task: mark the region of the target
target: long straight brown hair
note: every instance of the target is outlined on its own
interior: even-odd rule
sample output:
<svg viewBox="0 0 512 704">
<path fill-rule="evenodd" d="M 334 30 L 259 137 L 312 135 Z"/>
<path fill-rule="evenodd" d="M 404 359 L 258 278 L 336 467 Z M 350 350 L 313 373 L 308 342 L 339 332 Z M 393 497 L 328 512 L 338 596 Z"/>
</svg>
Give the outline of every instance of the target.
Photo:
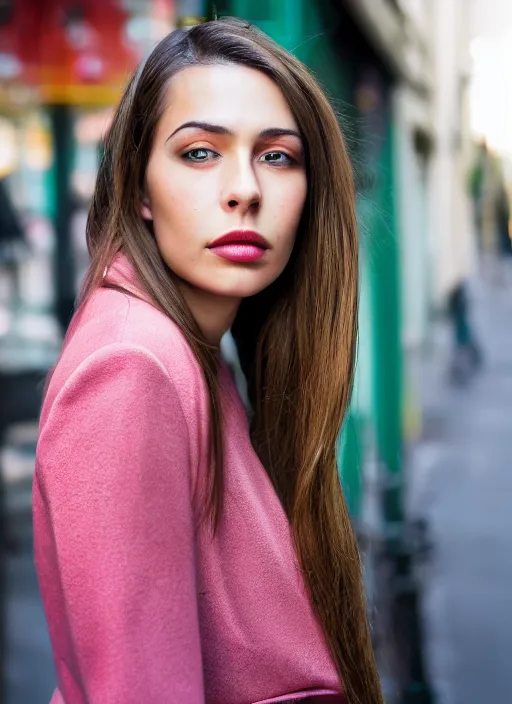
<svg viewBox="0 0 512 704">
<path fill-rule="evenodd" d="M 358 245 L 352 172 L 337 119 L 318 84 L 300 62 L 255 28 L 237 20 L 220 20 L 173 32 L 160 42 L 127 86 L 108 133 L 87 226 L 87 237 L 91 260 L 80 302 L 103 284 L 104 271 L 119 250 L 130 258 L 148 295 L 181 328 L 203 372 L 210 401 L 212 467 L 208 509 L 214 528 L 221 517 L 223 492 L 222 422 L 218 383 L 218 350 L 207 343 L 180 293 L 175 275 L 163 262 L 150 226 L 140 216 L 146 170 L 156 126 L 162 113 L 170 80 L 177 72 L 191 66 L 216 63 L 240 64 L 264 72 L 280 87 L 301 130 L 307 157 L 308 194 L 292 257 L 281 277 L 262 293 L 243 301 L 232 329 L 247 379 L 253 406 L 252 440 L 289 518 L 306 585 L 340 675 L 350 704 L 378 704 L 383 702 L 368 626 L 359 551 L 339 481 L 335 446 L 351 395 L 357 332 L 358 282 Z"/>
</svg>

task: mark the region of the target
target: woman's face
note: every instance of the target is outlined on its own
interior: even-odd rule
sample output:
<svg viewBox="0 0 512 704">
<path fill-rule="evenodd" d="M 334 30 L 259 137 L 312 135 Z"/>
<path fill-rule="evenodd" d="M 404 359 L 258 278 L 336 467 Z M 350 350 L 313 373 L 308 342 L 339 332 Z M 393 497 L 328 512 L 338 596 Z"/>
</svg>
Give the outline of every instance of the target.
<svg viewBox="0 0 512 704">
<path fill-rule="evenodd" d="M 157 243 L 164 260 L 175 273 L 194 288 L 219 296 L 239 298 L 253 295 L 271 284 L 282 272 L 290 257 L 307 192 L 303 147 L 296 123 L 281 91 L 271 79 L 257 70 L 235 65 L 212 65 L 188 68 L 177 74 L 169 86 L 165 110 L 158 124 L 146 173 L 146 190 L 142 211 L 143 218 L 152 220 Z"/>
</svg>

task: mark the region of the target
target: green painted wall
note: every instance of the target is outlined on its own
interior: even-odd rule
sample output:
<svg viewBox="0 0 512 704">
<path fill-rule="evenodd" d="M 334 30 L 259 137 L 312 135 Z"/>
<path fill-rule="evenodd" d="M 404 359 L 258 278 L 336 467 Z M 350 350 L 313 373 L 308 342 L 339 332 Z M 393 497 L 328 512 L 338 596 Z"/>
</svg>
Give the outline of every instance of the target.
<svg viewBox="0 0 512 704">
<path fill-rule="evenodd" d="M 384 518 L 389 523 L 400 522 L 402 518 L 402 365 L 402 355 L 400 339 L 401 319 L 399 253 L 399 242 L 396 221 L 393 187 L 393 123 L 388 119 L 379 165 L 379 180 L 374 191 L 374 220 L 372 234 L 367 243 L 372 317 L 372 342 L 373 370 L 372 377 L 374 426 L 378 453 L 388 480 L 384 500 Z"/>
</svg>

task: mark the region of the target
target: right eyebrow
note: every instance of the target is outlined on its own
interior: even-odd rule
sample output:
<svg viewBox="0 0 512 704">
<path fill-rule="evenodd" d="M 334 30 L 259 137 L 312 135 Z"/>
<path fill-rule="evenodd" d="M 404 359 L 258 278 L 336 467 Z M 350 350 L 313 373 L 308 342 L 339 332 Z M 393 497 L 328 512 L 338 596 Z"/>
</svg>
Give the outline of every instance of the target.
<svg viewBox="0 0 512 704">
<path fill-rule="evenodd" d="M 184 123 L 172 132 L 169 136 L 166 141 L 170 139 L 180 131 L 189 128 L 193 128 L 200 129 L 204 131 L 216 134 L 227 135 L 233 135 L 234 133 L 226 127 L 205 122 L 195 121 L 189 121 Z"/>
</svg>

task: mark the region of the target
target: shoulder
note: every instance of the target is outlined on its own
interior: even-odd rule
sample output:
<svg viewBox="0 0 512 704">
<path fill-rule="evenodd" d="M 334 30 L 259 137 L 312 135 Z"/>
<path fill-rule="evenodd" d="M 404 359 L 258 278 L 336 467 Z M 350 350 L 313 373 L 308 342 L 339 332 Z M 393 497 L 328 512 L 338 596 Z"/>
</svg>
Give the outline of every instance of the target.
<svg viewBox="0 0 512 704">
<path fill-rule="evenodd" d="M 65 350 L 71 350 L 78 354 L 83 353 L 87 354 L 113 342 L 126 343 L 144 347 L 162 362 L 165 366 L 180 363 L 186 365 L 197 365 L 195 358 L 183 334 L 177 324 L 151 303 L 124 292 L 110 289 L 98 289 L 77 313 L 69 339 L 65 346 Z"/>
<path fill-rule="evenodd" d="M 53 373 L 45 401 L 45 407 L 51 406 L 54 400 L 66 386 L 79 383 L 82 390 L 84 383 L 117 386 L 121 389 L 126 377 L 132 378 L 136 388 L 148 393 L 162 384 L 171 384 L 184 406 L 185 416 L 199 412 L 198 405 L 203 407 L 202 398 L 206 392 L 200 367 L 182 332 L 174 322 L 150 303 L 121 292 L 109 289 L 99 289 L 75 316 L 60 358 Z"/>
<path fill-rule="evenodd" d="M 93 441 L 101 437 L 103 443 L 108 436 L 115 436 L 118 443 L 133 442 L 137 436 L 154 437 L 164 427 L 176 434 L 178 429 L 183 440 L 187 435 L 187 425 L 180 398 L 167 371 L 160 361 L 146 348 L 133 343 L 111 342 L 100 347 L 85 357 L 67 377 L 63 378 L 58 366 L 44 402 L 40 428 L 40 440 L 59 436 L 72 440 L 81 439 L 80 446 L 87 439 Z M 71 440 L 68 445 L 72 447 L 76 444 Z"/>
<path fill-rule="evenodd" d="M 55 442 L 74 448 L 101 438 L 102 454 L 106 442 L 115 443 L 115 447 L 129 447 L 132 454 L 137 446 L 137 439 L 153 446 L 154 453 L 161 446 L 176 453 L 179 448 L 186 452 L 191 464 L 191 480 L 195 486 L 201 458 L 205 457 L 204 447 L 207 442 L 209 417 L 206 387 L 200 367 L 178 326 L 149 303 L 117 291 L 102 290 L 97 292 L 77 314 L 47 389 L 41 414 L 38 449 L 39 467 L 44 467 L 44 458 L 56 459 Z"/>
</svg>

